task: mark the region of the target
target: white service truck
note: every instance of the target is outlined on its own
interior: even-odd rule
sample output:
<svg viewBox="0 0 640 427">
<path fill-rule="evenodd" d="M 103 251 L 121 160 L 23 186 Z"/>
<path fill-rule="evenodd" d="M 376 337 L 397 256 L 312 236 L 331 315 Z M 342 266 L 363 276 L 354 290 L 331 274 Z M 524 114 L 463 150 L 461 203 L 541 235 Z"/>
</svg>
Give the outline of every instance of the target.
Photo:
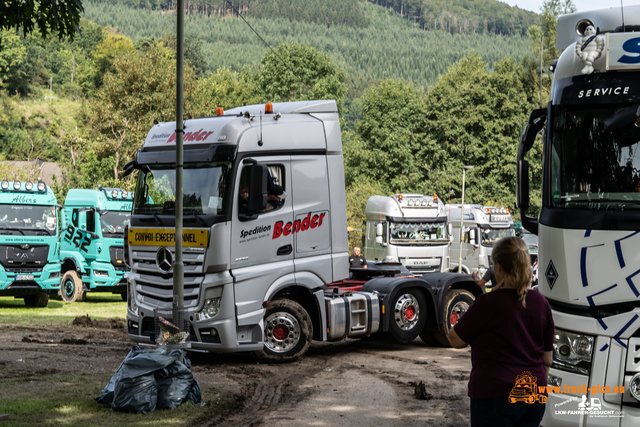
<svg viewBox="0 0 640 427">
<path fill-rule="evenodd" d="M 465 204 L 463 210 L 461 204 L 447 204 L 445 207 L 449 221 L 453 228 L 453 237 L 450 250 L 451 258 L 451 271 L 457 271 L 460 264 L 460 249 L 462 245 L 462 273 L 469 274 L 478 271 L 480 278 L 492 264 L 491 259 L 491 254 L 494 244 L 503 237 L 515 236 L 515 232 L 513 220 L 508 208 L 475 204 Z"/>
<path fill-rule="evenodd" d="M 265 360 L 288 361 L 305 354 L 311 340 L 325 341 L 367 336 L 376 332 L 388 332 L 399 341 L 410 341 L 420 335 L 427 341 L 434 337 L 447 346 L 447 331 L 481 291 L 468 276 L 435 272 L 428 280 L 414 277 L 399 277 L 400 264 L 358 269 L 349 279 L 345 186 L 340 125 L 335 101 L 302 101 L 239 107 L 213 117 L 185 120 L 183 211 L 184 308 L 191 348 L 213 352 L 253 351 Z M 175 122 L 153 125 L 136 159 L 125 166 L 126 174 L 138 170 L 137 186 L 125 246 L 125 259 L 131 270 L 129 276 L 127 326 L 130 338 L 137 343 L 155 344 L 158 337 L 156 312 L 173 309 L 173 261 L 175 257 L 175 171 L 176 167 Z M 276 197 L 268 190 L 276 182 L 285 192 Z"/>
<path fill-rule="evenodd" d="M 555 63 L 549 102 L 546 108 L 533 111 L 522 135 L 517 158 L 517 201 L 524 227 L 539 237 L 539 289 L 551 304 L 556 328 L 552 366 L 548 377 L 549 385 L 556 387 L 549 397 L 542 426 L 639 426 L 640 422 L 640 158 L 640 35 L 640 5 L 576 13 L 560 16 L 557 27 L 556 48 L 564 51 Z M 541 130 L 543 146 L 542 203 L 538 218 L 528 216 L 529 200 L 529 165 L 525 157 Z M 579 402 L 585 396 L 600 400 L 600 408 L 579 410 Z"/>
<path fill-rule="evenodd" d="M 416 276 L 433 272 L 449 272 L 449 246 L 451 242 L 451 228 L 447 221 L 444 205 L 437 195 L 427 196 L 420 194 L 396 194 L 390 197 L 375 195 L 368 199 L 365 210 L 366 221 L 365 230 L 364 256 L 369 261 L 393 260 L 401 263 Z"/>
</svg>

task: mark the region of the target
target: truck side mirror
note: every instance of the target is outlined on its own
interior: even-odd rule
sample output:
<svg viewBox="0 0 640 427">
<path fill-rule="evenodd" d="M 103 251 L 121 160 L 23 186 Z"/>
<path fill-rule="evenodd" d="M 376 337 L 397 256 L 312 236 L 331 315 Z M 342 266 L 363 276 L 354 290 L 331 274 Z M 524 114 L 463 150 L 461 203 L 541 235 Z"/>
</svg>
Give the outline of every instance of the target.
<svg viewBox="0 0 640 427">
<path fill-rule="evenodd" d="M 516 204 L 521 212 L 523 226 L 527 229 L 537 235 L 537 219 L 527 216 L 526 212 L 530 206 L 529 199 L 529 163 L 524 158 L 526 154 L 530 151 L 537 135 L 544 127 L 546 116 L 546 109 L 535 109 L 530 115 L 528 123 L 523 131 L 518 149 L 517 158 L 516 183 L 517 181 L 516 196 Z"/>
<path fill-rule="evenodd" d="M 449 233 L 449 238 L 450 242 L 453 242 L 454 239 L 453 234 L 453 228 L 451 223 L 449 223 L 447 227 L 448 235 Z"/>
<path fill-rule="evenodd" d="M 131 162 L 126 163 L 123 169 L 123 178 L 131 174 L 134 170 L 139 168 L 138 164 L 136 160 L 129 161 Z"/>
<path fill-rule="evenodd" d="M 476 229 L 472 229 L 470 230 L 469 231 L 469 243 L 474 246 L 477 247 L 477 242 Z"/>
<path fill-rule="evenodd" d="M 377 223 L 376 226 L 376 243 L 380 244 L 382 246 L 387 246 L 385 232 L 386 234 L 386 228 L 384 223 Z"/>
</svg>

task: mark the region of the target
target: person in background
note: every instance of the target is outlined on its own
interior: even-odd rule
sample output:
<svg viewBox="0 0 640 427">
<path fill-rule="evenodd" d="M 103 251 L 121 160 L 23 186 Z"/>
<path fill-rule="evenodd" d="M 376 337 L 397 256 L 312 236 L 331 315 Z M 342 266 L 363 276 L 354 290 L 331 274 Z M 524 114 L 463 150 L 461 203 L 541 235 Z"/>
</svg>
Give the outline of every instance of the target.
<svg viewBox="0 0 640 427">
<path fill-rule="evenodd" d="M 489 286 L 496 290 L 499 289 L 498 283 L 496 279 L 494 271 L 493 266 L 490 266 L 482 277 L 483 278 L 479 278 L 477 270 L 472 273 L 472 277 L 476 284 L 481 287 L 485 286 L 486 284 L 490 282 Z"/>
<path fill-rule="evenodd" d="M 536 402 L 531 404 L 521 401 L 509 402 L 509 395 L 516 386 L 518 379 L 526 376 L 539 386 L 547 386 L 547 377 L 552 361 L 553 340 L 555 328 L 549 303 L 539 292 L 530 289 L 532 270 L 526 244 L 519 237 L 505 237 L 497 243 L 492 252 L 495 275 L 501 288 L 479 296 L 449 333 L 449 340 L 453 348 L 463 348 L 470 343 L 472 369 L 467 392 L 471 400 L 471 427 L 498 426 L 538 426 L 544 414 L 546 397 L 546 392 L 535 394 Z"/>
<path fill-rule="evenodd" d="M 350 268 L 367 268 L 367 263 L 365 258 L 360 253 L 360 248 L 355 246 L 354 250 L 354 254 L 349 258 Z"/>
</svg>

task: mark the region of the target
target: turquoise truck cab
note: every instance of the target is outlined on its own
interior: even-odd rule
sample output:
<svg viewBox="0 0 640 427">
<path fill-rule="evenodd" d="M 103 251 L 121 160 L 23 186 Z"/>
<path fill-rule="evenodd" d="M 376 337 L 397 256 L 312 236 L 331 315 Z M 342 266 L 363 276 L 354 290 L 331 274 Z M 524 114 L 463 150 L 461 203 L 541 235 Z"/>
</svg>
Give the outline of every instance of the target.
<svg viewBox="0 0 640 427">
<path fill-rule="evenodd" d="M 128 270 L 123 261 L 124 229 L 130 218 L 133 194 L 118 188 L 106 188 L 100 187 L 96 189 L 72 189 L 68 191 L 61 217 L 61 246 L 60 257 L 62 261 L 62 277 L 60 293 L 64 301 L 72 302 L 84 300 L 87 291 L 120 293 L 126 301 L 127 282 L 126 278 Z"/>
<path fill-rule="evenodd" d="M 24 299 L 26 307 L 46 307 L 50 293 L 58 293 L 60 287 L 60 279 L 61 269 L 56 197 L 50 188 L 43 182 L 11 182 L 4 179 L 0 184 L 0 296 L 12 296 Z"/>
</svg>

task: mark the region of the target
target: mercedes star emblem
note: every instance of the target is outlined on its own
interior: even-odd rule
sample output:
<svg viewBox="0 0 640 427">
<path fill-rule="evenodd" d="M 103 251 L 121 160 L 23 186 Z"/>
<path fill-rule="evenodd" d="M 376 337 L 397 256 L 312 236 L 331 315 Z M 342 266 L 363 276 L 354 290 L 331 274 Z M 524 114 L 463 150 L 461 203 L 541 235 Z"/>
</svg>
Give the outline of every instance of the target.
<svg viewBox="0 0 640 427">
<path fill-rule="evenodd" d="M 166 247 L 162 247 L 157 251 L 156 258 L 156 264 L 159 270 L 163 273 L 168 273 L 172 271 L 173 265 L 173 256 L 170 250 Z"/>
</svg>

